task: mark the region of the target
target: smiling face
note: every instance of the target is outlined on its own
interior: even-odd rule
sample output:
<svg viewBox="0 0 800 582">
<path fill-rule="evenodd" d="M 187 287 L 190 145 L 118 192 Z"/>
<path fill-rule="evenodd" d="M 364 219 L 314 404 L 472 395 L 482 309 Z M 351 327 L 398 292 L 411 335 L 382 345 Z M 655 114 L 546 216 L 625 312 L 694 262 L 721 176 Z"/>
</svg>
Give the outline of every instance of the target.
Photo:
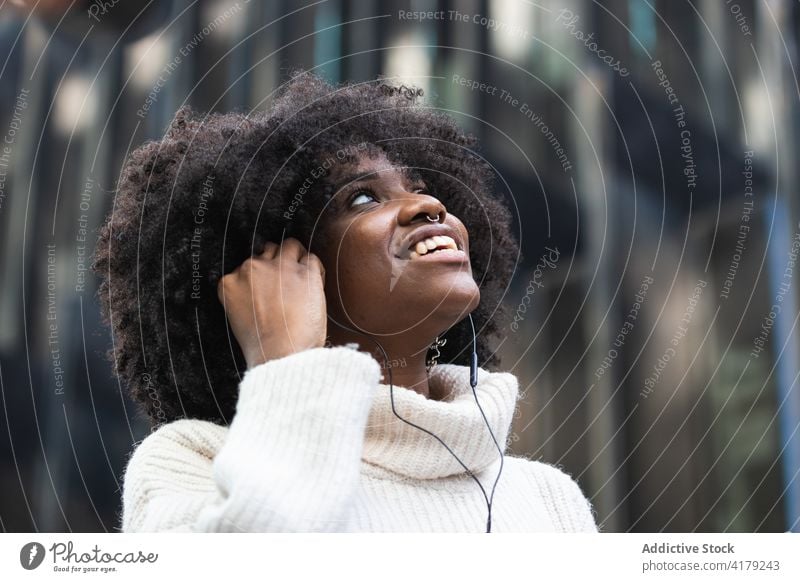
<svg viewBox="0 0 800 582">
<path fill-rule="evenodd" d="M 335 187 L 335 193 L 323 217 L 321 230 L 311 243 L 312 250 L 322 261 L 326 270 L 325 290 L 329 314 L 333 320 L 370 334 L 386 336 L 412 334 L 427 342 L 465 317 L 478 306 L 480 295 L 469 261 L 469 243 L 467 230 L 460 220 L 449 213 L 433 192 L 427 192 L 425 183 L 410 178 L 402 168 L 392 165 L 383 155 L 372 158 L 364 156 L 355 164 L 334 166 L 329 179 Z M 428 220 L 438 215 L 438 223 Z"/>
</svg>

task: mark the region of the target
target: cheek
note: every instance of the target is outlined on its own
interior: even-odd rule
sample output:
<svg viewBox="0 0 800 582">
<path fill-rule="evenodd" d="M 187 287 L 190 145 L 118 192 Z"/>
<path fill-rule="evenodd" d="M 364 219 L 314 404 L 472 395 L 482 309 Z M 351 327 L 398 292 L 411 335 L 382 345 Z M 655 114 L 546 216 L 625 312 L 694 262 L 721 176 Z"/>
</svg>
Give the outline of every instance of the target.
<svg viewBox="0 0 800 582">
<path fill-rule="evenodd" d="M 331 288 L 326 290 L 326 298 L 330 315 L 336 320 L 358 328 L 370 333 L 382 333 L 383 320 L 386 316 L 385 312 L 387 285 L 381 276 L 376 274 L 376 257 L 365 254 L 352 255 L 344 247 L 339 256 L 335 271 L 334 279 L 331 283 Z"/>
<path fill-rule="evenodd" d="M 387 291 L 390 266 L 385 243 L 379 233 L 366 231 L 353 224 L 349 229 L 335 237 L 331 237 L 332 242 L 327 245 L 324 262 L 326 269 L 326 296 L 334 303 L 340 303 L 346 310 L 368 311 Z"/>
<path fill-rule="evenodd" d="M 387 257 L 375 249 L 366 248 L 361 244 L 349 245 L 345 243 L 341 246 L 341 251 L 338 256 L 337 267 L 337 277 L 343 294 L 360 297 L 367 294 L 374 299 L 377 296 L 381 296 L 380 289 L 386 286 L 386 277 L 388 273 Z"/>
</svg>

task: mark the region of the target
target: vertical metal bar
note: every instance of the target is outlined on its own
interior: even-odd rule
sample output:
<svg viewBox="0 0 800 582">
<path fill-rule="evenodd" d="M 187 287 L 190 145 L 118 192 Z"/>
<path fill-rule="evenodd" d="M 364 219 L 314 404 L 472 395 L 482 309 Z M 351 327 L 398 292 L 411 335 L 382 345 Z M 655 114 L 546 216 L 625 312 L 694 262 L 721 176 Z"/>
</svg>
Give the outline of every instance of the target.
<svg viewBox="0 0 800 582">
<path fill-rule="evenodd" d="M 794 323 L 797 312 L 796 302 L 798 281 L 787 280 L 784 276 L 788 254 L 794 241 L 800 234 L 792 236 L 789 221 L 789 208 L 783 196 L 777 196 L 777 202 L 769 201 L 767 209 L 763 214 L 767 229 L 772 228 L 772 235 L 767 251 L 770 297 L 777 297 L 787 284 L 791 284 L 774 323 L 774 337 L 771 343 L 775 358 L 775 385 L 778 410 L 779 451 L 781 451 L 781 469 L 784 488 L 784 511 L 787 527 L 796 532 L 800 532 L 800 479 L 797 474 L 800 469 L 800 390 L 796 381 L 800 368 L 798 357 L 800 350 L 797 327 Z"/>
<path fill-rule="evenodd" d="M 616 252 L 615 243 L 616 224 L 619 214 L 614 207 L 614 197 L 608 194 L 616 190 L 611 162 L 608 157 L 610 148 L 608 141 L 612 132 L 607 126 L 603 104 L 596 92 L 606 92 L 609 83 L 605 72 L 587 65 L 584 69 L 591 82 L 578 77 L 574 86 L 572 100 L 578 115 L 589 135 L 584 137 L 575 126 L 576 157 L 579 161 L 576 187 L 584 215 L 588 219 L 580 235 L 585 241 L 586 291 L 589 296 L 583 321 L 587 339 L 595 336 L 587 353 L 585 369 L 594 371 L 599 366 L 611 342 L 612 334 L 609 319 L 603 315 L 610 305 L 612 297 L 612 283 L 609 278 L 613 272 L 612 259 Z M 616 401 L 611 403 L 613 392 L 609 376 L 593 382 L 587 373 L 586 421 L 603 411 L 588 428 L 587 438 L 590 488 L 598 490 L 592 500 L 607 531 L 619 531 L 623 521 L 622 510 L 614 510 L 621 496 L 619 443 L 613 436 L 619 423 Z M 596 275 L 590 286 L 590 280 L 595 269 Z"/>
<path fill-rule="evenodd" d="M 331 82 L 336 83 L 341 80 L 342 33 L 341 16 L 341 7 L 338 0 L 329 0 L 323 4 L 317 7 L 314 16 L 315 31 L 314 40 L 314 66 L 317 67 L 316 72 Z"/>
</svg>

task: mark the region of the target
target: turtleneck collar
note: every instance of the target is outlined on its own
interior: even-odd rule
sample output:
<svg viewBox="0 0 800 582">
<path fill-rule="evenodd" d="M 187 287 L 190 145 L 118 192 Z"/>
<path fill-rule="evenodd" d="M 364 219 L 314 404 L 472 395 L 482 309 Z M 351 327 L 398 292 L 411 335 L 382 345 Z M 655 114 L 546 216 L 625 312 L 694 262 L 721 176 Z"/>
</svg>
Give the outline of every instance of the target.
<svg viewBox="0 0 800 582">
<path fill-rule="evenodd" d="M 499 453 L 476 402 L 469 380 L 470 367 L 450 364 L 438 364 L 431 369 L 429 377 L 430 392 L 441 398 L 434 401 L 410 389 L 394 385 L 393 392 L 395 409 L 401 417 L 435 434 L 450 448 L 473 473 L 478 473 L 499 459 Z M 380 384 L 375 394 L 368 419 L 362 460 L 402 475 L 419 479 L 434 479 L 464 473 L 464 468 L 438 440 L 429 434 L 402 421 L 392 412 L 392 401 L 389 384 Z M 518 379 L 511 373 L 492 373 L 479 368 L 477 385 L 475 391 L 497 441 L 504 453 L 508 435 L 519 395 Z"/>
</svg>

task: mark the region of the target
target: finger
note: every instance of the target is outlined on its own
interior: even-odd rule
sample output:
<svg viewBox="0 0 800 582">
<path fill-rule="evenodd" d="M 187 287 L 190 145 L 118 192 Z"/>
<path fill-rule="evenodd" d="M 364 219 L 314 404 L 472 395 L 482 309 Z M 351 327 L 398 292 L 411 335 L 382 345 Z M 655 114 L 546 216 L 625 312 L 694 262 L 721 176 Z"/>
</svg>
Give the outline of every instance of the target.
<svg viewBox="0 0 800 582">
<path fill-rule="evenodd" d="M 317 255 L 309 252 L 305 257 L 300 260 L 301 263 L 306 264 L 312 267 L 317 269 L 320 273 L 324 282 L 326 271 L 324 265 Z"/>
<path fill-rule="evenodd" d="M 223 304 L 223 308 L 224 306 L 224 281 L 225 277 L 224 276 L 219 279 L 217 286 L 217 293 L 219 301 Z"/>
<path fill-rule="evenodd" d="M 280 248 L 279 253 L 283 260 L 299 262 L 308 253 L 300 241 L 295 238 L 288 238 L 283 240 Z"/>
<path fill-rule="evenodd" d="M 280 248 L 278 244 L 270 241 L 266 243 L 264 248 L 262 252 L 259 256 L 261 258 L 272 260 L 278 253 Z"/>
</svg>

